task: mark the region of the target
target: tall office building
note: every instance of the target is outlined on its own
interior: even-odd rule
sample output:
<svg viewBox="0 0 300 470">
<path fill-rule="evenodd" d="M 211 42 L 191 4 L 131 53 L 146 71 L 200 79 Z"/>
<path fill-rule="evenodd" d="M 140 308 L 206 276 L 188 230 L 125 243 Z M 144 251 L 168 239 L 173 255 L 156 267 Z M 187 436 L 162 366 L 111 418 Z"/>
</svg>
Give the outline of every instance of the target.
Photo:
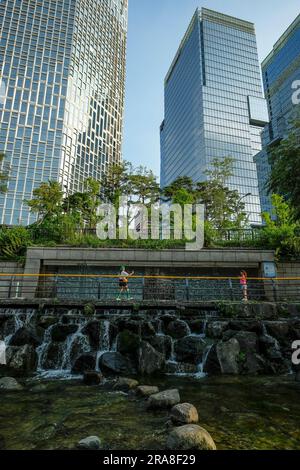
<svg viewBox="0 0 300 470">
<path fill-rule="evenodd" d="M 33 190 L 45 181 L 60 181 L 67 192 L 82 190 L 84 180 L 89 177 L 100 180 L 109 165 L 120 161 L 122 140 L 127 29 L 127 0 L 5 0 L 0 2 L 0 26 L 1 30 L 0 71 L 3 91 L 0 103 L 1 128 L 0 133 L 0 151 L 6 154 L 5 164 L 11 168 L 7 195 L 0 196 L 0 224 L 26 224 L 34 220 L 23 201 L 30 198 Z"/>
<path fill-rule="evenodd" d="M 234 174 L 227 185 L 232 189 L 236 189 L 244 199 L 250 223 L 257 224 L 261 223 L 260 206 L 256 168 L 253 157 L 261 148 L 260 132 L 268 120 L 267 107 L 263 95 L 254 24 L 203 8 L 196 11 L 165 79 L 165 117 L 161 127 L 161 182 L 162 188 L 178 177 L 186 175 L 197 181 L 206 181 L 205 171 L 211 167 L 212 159 L 230 156 L 234 159 Z"/>
<path fill-rule="evenodd" d="M 292 96 L 295 91 L 293 88 L 293 83 L 300 79 L 300 14 L 287 30 L 280 38 L 274 46 L 272 51 L 262 63 L 263 80 L 268 106 L 270 118 L 270 122 L 265 128 L 262 135 L 262 141 L 263 147 L 262 151 L 255 156 L 255 160 L 257 167 L 261 204 L 263 212 L 272 212 L 271 196 L 268 193 L 267 185 L 271 171 L 271 167 L 269 163 L 269 148 L 275 145 L 288 135 L 294 112 L 297 111 L 292 99 Z"/>
</svg>

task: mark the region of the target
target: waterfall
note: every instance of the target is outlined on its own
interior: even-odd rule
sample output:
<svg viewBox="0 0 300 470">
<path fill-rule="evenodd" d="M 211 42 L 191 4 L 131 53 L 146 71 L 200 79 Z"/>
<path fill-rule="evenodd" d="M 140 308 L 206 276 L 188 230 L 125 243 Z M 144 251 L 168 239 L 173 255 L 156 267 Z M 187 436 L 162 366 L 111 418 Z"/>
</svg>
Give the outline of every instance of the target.
<svg viewBox="0 0 300 470">
<path fill-rule="evenodd" d="M 5 313 L 6 313 L 13 319 L 14 323 L 11 333 L 10 333 L 4 337 L 4 341 L 6 346 L 8 346 L 11 339 L 16 332 L 21 328 L 29 325 L 36 312 L 37 311 L 33 309 L 28 311 L 18 310 L 5 309 Z"/>
<path fill-rule="evenodd" d="M 202 378 L 206 377 L 207 374 L 204 371 L 208 356 L 213 346 L 214 345 L 209 345 L 205 350 L 203 354 L 202 361 L 198 366 L 198 371 L 196 375 L 194 376 L 197 378 Z"/>
<path fill-rule="evenodd" d="M 110 350 L 110 322 L 106 319 L 103 323 L 103 329 L 101 326 L 100 331 L 99 350 L 98 350 L 96 358 L 96 370 L 100 372 L 100 368 L 99 365 L 101 357 L 105 352 L 109 352 Z M 113 349 L 117 349 L 117 339 L 116 337 Z"/>
<path fill-rule="evenodd" d="M 43 342 L 36 350 L 38 357 L 38 362 L 37 371 L 40 372 L 44 371 L 43 367 L 44 361 L 51 343 L 52 331 L 54 325 L 51 325 L 45 332 Z"/>
<path fill-rule="evenodd" d="M 88 339 L 84 334 L 83 336 L 82 330 L 85 325 L 84 323 L 74 334 L 68 336 L 64 346 L 61 366 L 61 370 L 69 371 L 70 372 L 72 368 L 72 357 L 73 349 L 76 345 L 79 346 L 81 353 L 85 353 L 90 351 L 90 347 Z"/>
</svg>

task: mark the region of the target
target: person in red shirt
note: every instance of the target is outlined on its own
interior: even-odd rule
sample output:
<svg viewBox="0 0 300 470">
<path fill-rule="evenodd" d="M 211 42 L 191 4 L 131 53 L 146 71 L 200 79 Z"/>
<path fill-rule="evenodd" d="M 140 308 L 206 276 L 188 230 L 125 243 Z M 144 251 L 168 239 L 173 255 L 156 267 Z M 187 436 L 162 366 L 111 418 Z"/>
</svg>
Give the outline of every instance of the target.
<svg viewBox="0 0 300 470">
<path fill-rule="evenodd" d="M 243 294 L 243 301 L 247 302 L 248 300 L 248 289 L 247 278 L 248 280 L 247 272 L 243 270 L 243 271 L 240 272 L 240 283 Z"/>
</svg>

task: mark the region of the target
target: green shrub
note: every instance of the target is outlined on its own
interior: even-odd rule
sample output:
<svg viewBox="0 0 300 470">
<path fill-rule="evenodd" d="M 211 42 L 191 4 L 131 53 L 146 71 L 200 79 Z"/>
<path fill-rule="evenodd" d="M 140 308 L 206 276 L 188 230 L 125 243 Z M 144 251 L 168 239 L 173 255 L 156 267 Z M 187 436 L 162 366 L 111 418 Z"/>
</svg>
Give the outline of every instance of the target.
<svg viewBox="0 0 300 470">
<path fill-rule="evenodd" d="M 19 226 L 21 227 L 7 228 L 2 228 L 0 231 L 0 258 L 7 260 L 20 260 L 25 257 L 27 248 L 31 242 L 31 238 L 30 233 L 25 227 Z"/>
</svg>

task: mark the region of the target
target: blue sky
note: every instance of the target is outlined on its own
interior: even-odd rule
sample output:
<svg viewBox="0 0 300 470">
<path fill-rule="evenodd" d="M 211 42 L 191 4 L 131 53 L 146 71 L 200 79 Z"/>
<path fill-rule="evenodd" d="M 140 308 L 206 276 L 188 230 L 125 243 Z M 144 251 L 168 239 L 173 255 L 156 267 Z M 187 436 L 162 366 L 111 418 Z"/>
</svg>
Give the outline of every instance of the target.
<svg viewBox="0 0 300 470">
<path fill-rule="evenodd" d="M 299 0 L 160 0 L 129 0 L 129 19 L 127 65 L 126 102 L 123 155 L 124 159 L 131 161 L 136 165 L 142 164 L 149 166 L 159 177 L 160 160 L 159 127 L 163 117 L 163 82 L 168 69 L 197 6 L 209 8 L 250 21 L 254 22 L 256 26 L 259 56 L 262 61 L 270 51 L 273 45 L 300 12 Z"/>
</svg>

